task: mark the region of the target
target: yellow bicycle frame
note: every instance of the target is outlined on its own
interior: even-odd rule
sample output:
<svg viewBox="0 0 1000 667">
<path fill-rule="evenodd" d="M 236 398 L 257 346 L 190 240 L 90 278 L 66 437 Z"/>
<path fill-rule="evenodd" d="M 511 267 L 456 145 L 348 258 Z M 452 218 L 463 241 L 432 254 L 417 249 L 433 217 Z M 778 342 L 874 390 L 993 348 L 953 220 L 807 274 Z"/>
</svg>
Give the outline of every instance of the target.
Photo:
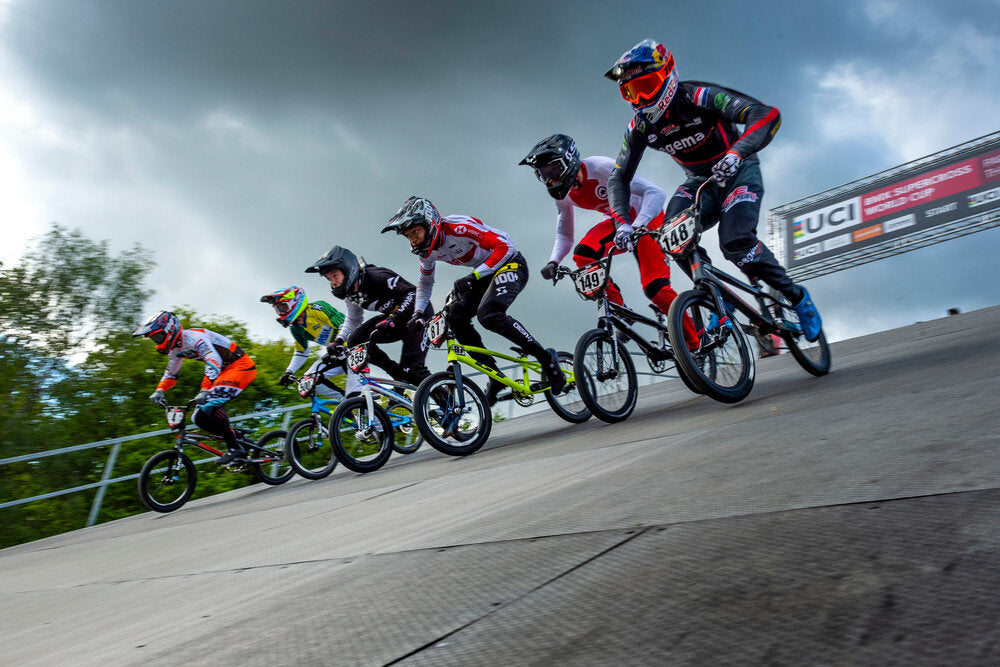
<svg viewBox="0 0 1000 667">
<path fill-rule="evenodd" d="M 509 354 L 501 353 L 484 348 L 464 345 L 456 341 L 453 337 L 449 336 L 446 341 L 448 349 L 448 363 L 458 362 L 471 367 L 481 372 L 487 376 L 501 383 L 522 395 L 526 396 L 547 391 L 549 386 L 539 389 L 532 389 L 529 374 L 530 370 L 542 375 L 540 362 L 530 361 L 525 357 L 516 357 Z M 481 364 L 466 352 L 480 353 L 513 362 L 521 366 L 523 373 L 523 380 L 518 381 Z M 564 369 L 563 371 L 567 385 L 575 381 L 574 373 Z"/>
</svg>

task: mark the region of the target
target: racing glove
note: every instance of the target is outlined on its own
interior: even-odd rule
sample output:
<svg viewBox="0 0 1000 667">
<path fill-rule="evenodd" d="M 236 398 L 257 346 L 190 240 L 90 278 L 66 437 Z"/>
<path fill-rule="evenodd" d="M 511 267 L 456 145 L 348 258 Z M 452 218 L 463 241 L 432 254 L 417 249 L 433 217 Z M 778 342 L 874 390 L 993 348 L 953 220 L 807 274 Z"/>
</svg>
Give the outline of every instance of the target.
<svg viewBox="0 0 1000 667">
<path fill-rule="evenodd" d="M 477 274 L 472 273 L 455 281 L 453 288 L 453 291 L 456 296 L 460 296 L 470 291 L 475 283 L 479 278 Z"/>
<path fill-rule="evenodd" d="M 733 151 L 728 151 L 712 168 L 712 176 L 719 185 L 723 185 L 731 178 L 735 175 L 741 163 L 741 159 L 739 155 Z"/>
<path fill-rule="evenodd" d="M 408 328 L 412 330 L 421 329 L 425 328 L 426 324 L 426 319 L 423 312 L 416 312 L 411 318 L 408 323 Z"/>
<path fill-rule="evenodd" d="M 540 271 L 542 277 L 547 280 L 551 280 L 555 278 L 556 273 L 558 265 L 558 263 L 553 261 L 549 261 Z"/>
<path fill-rule="evenodd" d="M 343 341 L 338 338 L 334 342 L 327 346 L 327 353 L 322 357 L 321 362 L 326 365 L 334 365 L 346 358 L 347 352 Z"/>
<path fill-rule="evenodd" d="M 294 374 L 290 371 L 286 370 L 280 377 L 278 381 L 281 386 L 286 387 L 290 385 L 294 382 Z"/>
<path fill-rule="evenodd" d="M 371 340 L 379 340 L 388 338 L 395 327 L 395 320 L 390 316 L 377 323 L 370 337 Z"/>
<path fill-rule="evenodd" d="M 192 401 L 195 405 L 202 406 L 207 401 L 209 392 L 208 390 L 201 390 L 195 396 Z"/>
<path fill-rule="evenodd" d="M 160 389 L 156 389 L 148 398 L 154 404 L 163 407 L 167 405 L 164 391 Z"/>
<path fill-rule="evenodd" d="M 615 234 L 614 241 L 615 246 L 620 249 L 631 252 L 633 249 L 633 243 L 631 237 L 633 229 L 632 224 L 624 223 L 618 226 Z"/>
</svg>

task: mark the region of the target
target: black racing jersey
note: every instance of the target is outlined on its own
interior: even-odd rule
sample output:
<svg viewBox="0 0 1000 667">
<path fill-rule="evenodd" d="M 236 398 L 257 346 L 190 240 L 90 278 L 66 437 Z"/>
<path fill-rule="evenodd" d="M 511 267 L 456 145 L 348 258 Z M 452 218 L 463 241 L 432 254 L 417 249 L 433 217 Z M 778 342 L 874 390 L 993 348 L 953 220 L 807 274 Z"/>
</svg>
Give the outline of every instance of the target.
<svg viewBox="0 0 1000 667">
<path fill-rule="evenodd" d="M 345 297 L 347 305 L 347 317 L 337 337 L 346 340 L 361 322 L 364 310 L 375 311 L 406 322 L 412 314 L 416 289 L 414 285 L 390 269 L 367 264 L 362 270 L 357 290 Z"/>
<path fill-rule="evenodd" d="M 780 115 L 778 110 L 742 93 L 713 84 L 694 81 L 683 81 L 666 112 L 656 123 L 652 123 L 640 112 L 634 117 L 627 130 L 622 148 L 608 182 L 609 199 L 613 213 L 622 221 L 629 220 L 629 186 L 646 147 L 668 153 L 690 176 L 709 176 L 713 165 L 729 151 L 735 151 L 743 161 L 756 161 L 755 153 L 768 144 L 780 126 Z M 746 128 L 741 133 L 736 125 L 742 125 Z"/>
</svg>

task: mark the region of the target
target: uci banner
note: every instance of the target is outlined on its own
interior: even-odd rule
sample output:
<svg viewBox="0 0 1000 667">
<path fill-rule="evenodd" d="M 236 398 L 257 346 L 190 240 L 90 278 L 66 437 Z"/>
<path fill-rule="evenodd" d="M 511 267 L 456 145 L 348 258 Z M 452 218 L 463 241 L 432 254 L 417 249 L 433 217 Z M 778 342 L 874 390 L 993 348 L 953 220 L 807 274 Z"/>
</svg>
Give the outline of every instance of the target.
<svg viewBox="0 0 1000 667">
<path fill-rule="evenodd" d="M 903 165 L 893 170 L 894 174 L 881 179 L 875 176 L 863 180 L 864 184 L 854 188 L 847 184 L 828 197 L 814 196 L 798 207 L 793 203 L 774 210 L 771 217 L 782 227 L 785 244 L 785 264 L 789 271 L 849 252 L 862 251 L 867 247 L 875 248 L 947 223 L 972 217 L 1000 207 L 1000 132 L 990 141 L 977 143 L 966 151 L 958 147 L 921 159 L 913 168 Z"/>
</svg>

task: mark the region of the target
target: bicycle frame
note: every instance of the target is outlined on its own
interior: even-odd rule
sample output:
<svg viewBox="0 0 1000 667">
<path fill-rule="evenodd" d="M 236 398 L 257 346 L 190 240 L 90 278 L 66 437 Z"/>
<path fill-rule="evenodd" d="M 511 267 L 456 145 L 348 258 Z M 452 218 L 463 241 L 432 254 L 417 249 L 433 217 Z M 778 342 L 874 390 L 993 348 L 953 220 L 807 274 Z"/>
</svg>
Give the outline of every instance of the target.
<svg viewBox="0 0 1000 667">
<path fill-rule="evenodd" d="M 195 446 L 217 457 L 223 456 L 223 452 L 207 444 L 203 440 L 215 442 L 224 442 L 222 436 L 208 433 L 204 433 L 201 438 L 187 432 L 187 417 L 190 411 L 190 406 L 167 406 L 168 416 L 168 424 L 177 432 L 173 449 L 182 454 L 184 446 Z M 269 463 L 276 460 L 269 451 L 260 447 L 247 435 L 247 430 L 240 428 L 233 428 L 239 443 L 249 452 L 259 454 L 263 452 L 264 456 L 250 457 L 239 459 L 233 463 L 241 462 L 246 463 Z M 181 410 L 181 416 L 177 425 L 172 425 L 169 416 L 169 410 Z"/>
<path fill-rule="evenodd" d="M 368 427 L 375 426 L 374 399 L 375 394 L 383 396 L 389 400 L 403 405 L 412 411 L 412 401 L 404 395 L 405 390 L 417 390 L 414 386 L 407 383 L 387 378 L 371 378 L 366 370 L 368 358 L 367 348 L 371 341 L 352 348 L 353 351 L 363 347 L 364 349 L 356 368 L 349 362 L 353 371 L 357 374 L 361 384 L 361 392 L 365 399 L 368 417 Z M 411 422 L 411 418 L 386 412 L 394 429 L 406 425 Z M 390 387 L 400 390 L 400 394 L 394 391 Z"/>
</svg>

